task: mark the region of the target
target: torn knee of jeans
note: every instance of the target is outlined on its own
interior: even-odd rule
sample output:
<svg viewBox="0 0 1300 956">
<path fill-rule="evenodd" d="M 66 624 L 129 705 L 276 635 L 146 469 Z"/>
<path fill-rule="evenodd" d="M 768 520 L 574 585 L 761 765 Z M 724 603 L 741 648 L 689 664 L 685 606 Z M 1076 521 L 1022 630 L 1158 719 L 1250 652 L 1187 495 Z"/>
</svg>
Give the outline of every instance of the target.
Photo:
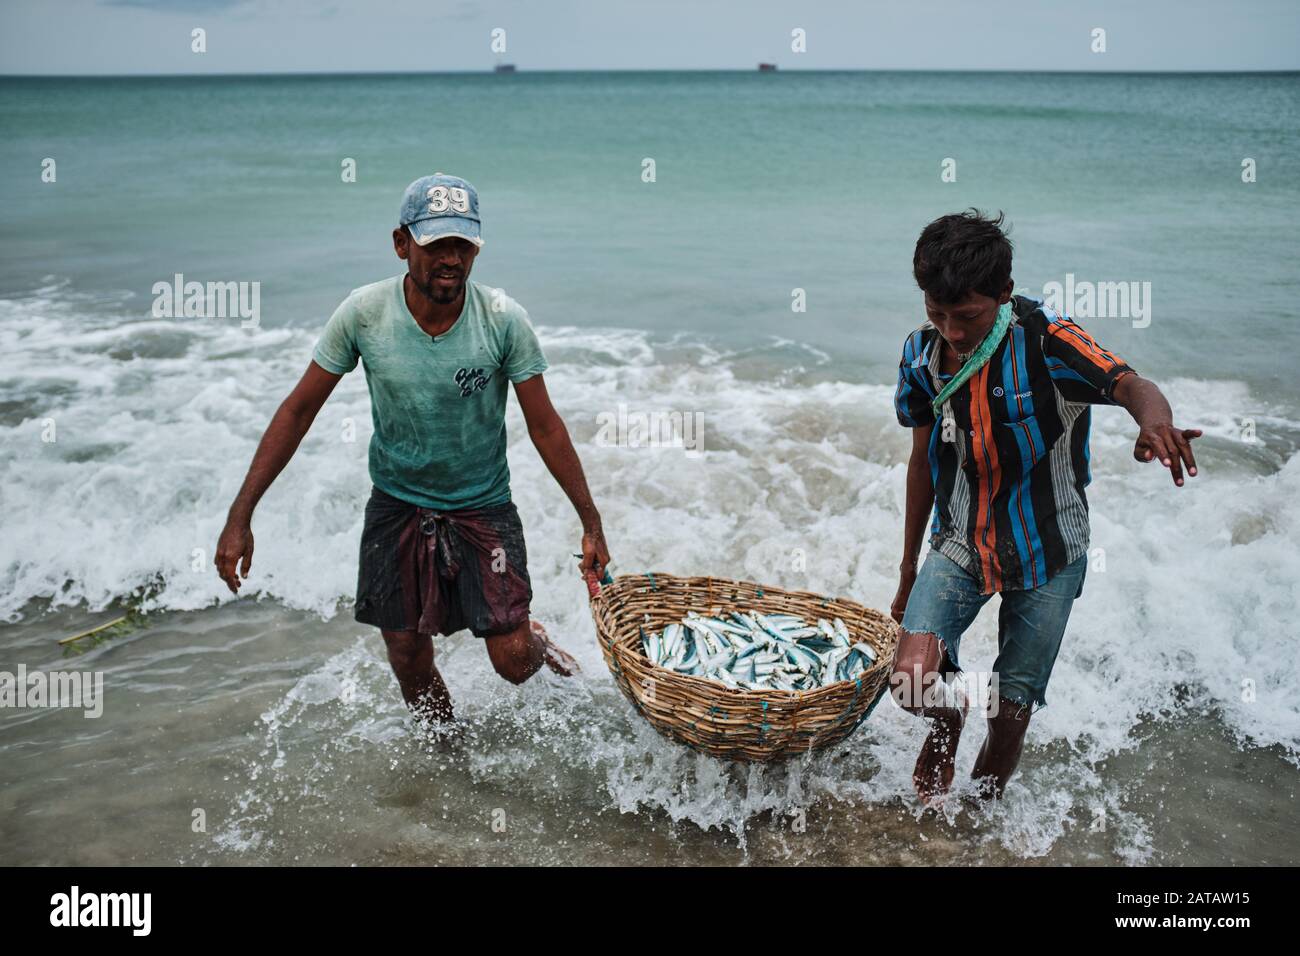
<svg viewBox="0 0 1300 956">
<path fill-rule="evenodd" d="M 943 636 L 938 628 L 923 626 L 900 628 L 904 633 L 916 636 L 932 636 L 939 644 L 941 652 L 941 662 L 940 669 L 941 673 L 947 673 L 960 671 L 956 655 L 950 647 L 948 642 Z"/>
<path fill-rule="evenodd" d="M 940 660 L 938 672 L 945 679 L 955 673 L 960 673 L 960 667 L 957 662 L 956 655 L 946 640 L 937 628 L 919 628 L 915 629 L 908 629 L 909 633 L 932 636 L 937 641 L 940 651 Z"/>
<path fill-rule="evenodd" d="M 940 667 L 940 673 L 946 677 L 953 674 L 957 674 L 961 673 L 961 669 L 957 659 L 957 655 L 950 647 L 943 637 L 936 633 L 936 638 L 939 642 L 942 654 L 942 659 Z"/>
</svg>

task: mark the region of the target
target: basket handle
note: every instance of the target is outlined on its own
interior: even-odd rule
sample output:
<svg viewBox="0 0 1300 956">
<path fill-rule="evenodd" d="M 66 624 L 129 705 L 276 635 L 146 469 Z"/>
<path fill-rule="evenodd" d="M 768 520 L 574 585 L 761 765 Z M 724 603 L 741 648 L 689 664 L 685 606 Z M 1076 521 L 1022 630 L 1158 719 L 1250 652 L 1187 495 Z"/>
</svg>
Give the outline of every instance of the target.
<svg viewBox="0 0 1300 956">
<path fill-rule="evenodd" d="M 594 570 L 586 572 L 583 577 L 588 589 L 589 601 L 594 600 L 599 594 L 601 585 L 609 585 L 613 583 L 613 578 L 610 572 L 613 562 L 603 568 L 603 575 L 598 579 Z M 583 554 L 573 554 L 574 558 L 583 559 Z"/>
</svg>

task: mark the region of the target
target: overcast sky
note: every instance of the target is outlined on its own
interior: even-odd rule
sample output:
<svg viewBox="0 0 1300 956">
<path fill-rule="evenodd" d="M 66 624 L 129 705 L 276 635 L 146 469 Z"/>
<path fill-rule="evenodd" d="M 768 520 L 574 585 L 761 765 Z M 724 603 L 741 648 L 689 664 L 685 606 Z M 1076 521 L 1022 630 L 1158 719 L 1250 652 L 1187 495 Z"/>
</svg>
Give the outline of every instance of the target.
<svg viewBox="0 0 1300 956">
<path fill-rule="evenodd" d="M 1296 0 L 846 0 L 494 0 L 61 0 L 0 0 L 0 74 L 80 74 L 486 70 L 503 61 L 521 69 L 752 69 L 761 60 L 789 69 L 1300 70 L 1300 2 Z M 191 30 L 206 30 L 207 52 L 191 52 Z M 506 53 L 494 53 L 490 45 L 494 28 L 505 30 Z M 1093 28 L 1105 29 L 1106 53 L 1091 52 Z M 806 31 L 806 53 L 792 52 L 791 30 Z"/>
</svg>

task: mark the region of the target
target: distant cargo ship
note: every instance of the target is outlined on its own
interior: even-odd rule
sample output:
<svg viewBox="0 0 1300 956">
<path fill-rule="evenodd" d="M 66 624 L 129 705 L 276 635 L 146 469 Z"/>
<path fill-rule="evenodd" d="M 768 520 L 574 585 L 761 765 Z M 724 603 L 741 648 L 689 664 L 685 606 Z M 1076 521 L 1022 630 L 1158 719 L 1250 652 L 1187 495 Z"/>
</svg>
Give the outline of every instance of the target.
<svg viewBox="0 0 1300 956">
<path fill-rule="evenodd" d="M 777 69 L 777 65 L 773 63 L 758 63 L 758 70 L 761 72 L 775 72 Z"/>
<path fill-rule="evenodd" d="M 495 73 L 512 73 L 516 72 L 516 66 L 513 64 L 499 64 L 495 66 Z"/>
</svg>

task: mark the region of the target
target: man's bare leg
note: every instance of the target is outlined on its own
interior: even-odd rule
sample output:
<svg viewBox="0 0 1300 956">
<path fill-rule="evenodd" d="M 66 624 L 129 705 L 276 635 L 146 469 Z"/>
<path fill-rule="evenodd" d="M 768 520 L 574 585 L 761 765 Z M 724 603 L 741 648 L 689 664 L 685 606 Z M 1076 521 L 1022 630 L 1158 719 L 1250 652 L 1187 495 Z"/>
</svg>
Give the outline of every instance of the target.
<svg viewBox="0 0 1300 956">
<path fill-rule="evenodd" d="M 512 683 L 523 684 L 545 664 L 561 676 L 571 676 L 578 668 L 575 660 L 552 643 L 541 624 L 535 621 L 526 621 L 508 633 L 487 637 L 485 641 L 491 661 L 498 674 Z"/>
<path fill-rule="evenodd" d="M 972 771 L 972 778 L 980 785 L 979 792 L 984 799 L 1000 799 L 1009 780 L 1018 764 L 1031 715 L 1030 708 L 1004 698 L 999 698 L 997 715 L 988 717 L 988 734 L 981 748 Z"/>
<path fill-rule="evenodd" d="M 933 805 L 950 789 L 955 771 L 955 756 L 965 720 L 967 705 L 964 699 L 961 707 L 935 704 L 926 701 L 940 696 L 936 684 L 941 681 L 946 659 L 942 644 L 936 635 L 929 633 L 913 633 L 899 629 L 900 638 L 891 676 L 891 685 L 896 702 L 906 711 L 932 721 L 931 728 L 918 757 L 913 774 L 913 786 L 924 804 Z"/>
<path fill-rule="evenodd" d="M 452 702 L 447 687 L 435 665 L 432 638 L 428 635 L 421 635 L 414 631 L 399 631 L 381 630 L 386 644 L 389 662 L 398 680 L 406 704 L 416 717 L 439 722 L 454 721 Z"/>
</svg>

